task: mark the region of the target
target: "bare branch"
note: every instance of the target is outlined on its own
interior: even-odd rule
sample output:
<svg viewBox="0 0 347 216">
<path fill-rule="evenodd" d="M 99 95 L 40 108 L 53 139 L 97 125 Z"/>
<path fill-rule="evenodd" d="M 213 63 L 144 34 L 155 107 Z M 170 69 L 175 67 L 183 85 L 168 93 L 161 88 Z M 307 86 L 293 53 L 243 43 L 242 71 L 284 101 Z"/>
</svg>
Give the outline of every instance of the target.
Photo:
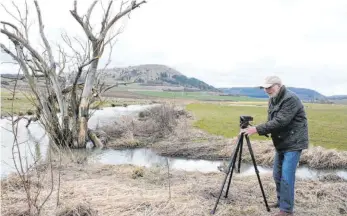
<svg viewBox="0 0 347 216">
<path fill-rule="evenodd" d="M 22 158 L 21 153 L 19 146 L 18 133 L 18 124 L 15 123 L 14 117 L 15 116 L 11 115 L 12 123 L 12 130 L 14 137 L 12 148 L 12 152 L 14 163 L 17 173 L 18 173 L 21 180 L 26 193 L 28 203 L 29 211 L 31 211 L 32 205 L 30 198 L 31 200 L 30 184 L 26 184 L 27 181 L 25 173 L 23 166 Z M 18 82 L 16 82 L 13 89 L 12 102 L 11 107 L 13 113 L 14 104 L 13 103 L 16 91 L 17 83 Z M 16 159 L 15 161 L 14 150 L 16 146 L 18 155 L 19 165 L 18 165 Z M 18 74 L 19 76 L 19 71 L 21 70 L 18 70 Z"/>
<path fill-rule="evenodd" d="M 88 23 L 84 23 L 81 17 L 78 15 L 77 10 L 77 0 L 75 0 L 74 3 L 74 10 L 70 10 L 70 12 L 72 15 L 81 26 L 84 30 L 86 34 L 91 41 L 95 41 L 97 40 L 95 36 L 94 36 L 90 30 L 88 25 L 86 24 Z"/>
<path fill-rule="evenodd" d="M 52 69 L 55 68 L 55 64 L 54 59 L 51 48 L 45 35 L 43 30 L 44 26 L 43 26 L 41 13 L 40 8 L 38 4 L 37 0 L 34 0 L 34 1 L 38 15 L 39 24 L 40 34 L 43 41 L 45 45 L 45 48 L 48 53 L 49 59 L 51 66 L 50 68 Z"/>
<path fill-rule="evenodd" d="M 74 0 L 74 10 L 77 14 L 77 0 Z"/>
<path fill-rule="evenodd" d="M 29 74 L 28 70 L 24 61 L 18 57 L 8 49 L 1 43 L 0 42 L 0 46 L 2 50 L 8 54 L 15 60 L 19 63 L 21 67 L 24 72 L 25 73 Z"/>
<path fill-rule="evenodd" d="M 122 0 L 119 12 L 119 14 L 122 10 L 124 5 L 128 3 L 128 1 L 125 1 L 125 2 Z"/>
<path fill-rule="evenodd" d="M 25 12 L 26 10 L 25 19 L 24 25 L 26 36 L 27 41 L 29 41 L 28 30 L 29 30 L 28 21 L 28 8 L 27 1 L 25 0 Z"/>
<path fill-rule="evenodd" d="M 144 0 L 139 3 L 136 3 L 136 1 L 133 1 L 132 5 L 130 7 L 123 11 L 119 13 L 109 22 L 107 26 L 101 34 L 99 38 L 100 39 L 106 38 L 105 37 L 108 31 L 116 21 L 117 21 L 125 15 L 131 11 L 135 9 L 141 5 L 142 4 L 146 3 L 146 1 Z"/>
<path fill-rule="evenodd" d="M 112 85 L 104 89 L 102 93 L 103 93 L 115 87 L 118 87 L 118 83 L 113 85 Z"/>
<path fill-rule="evenodd" d="M 87 12 L 86 19 L 86 26 L 89 27 L 90 22 L 90 18 L 92 11 L 95 6 L 97 2 L 97 0 L 95 0 L 91 5 Z"/>
<path fill-rule="evenodd" d="M 10 16 L 16 20 L 16 21 L 21 22 L 20 20 L 9 11 L 8 11 L 6 7 L 1 3 L 1 4 L 4 9 Z"/>
<path fill-rule="evenodd" d="M 116 42 L 116 41 L 113 43 L 111 42 L 113 38 L 112 36 L 108 41 L 105 42 L 104 47 L 109 43 L 110 45 L 110 49 L 109 53 L 108 60 L 105 65 L 103 69 L 101 71 L 103 72 L 111 62 L 113 47 Z"/>
<path fill-rule="evenodd" d="M 48 67 L 41 55 L 23 38 L 17 36 L 11 33 L 4 29 L 1 29 L 0 32 L 5 34 L 6 35 L 12 40 L 14 39 L 14 40 L 19 42 L 30 51 L 33 56 L 41 63 L 42 63 L 46 70 Z"/>
<path fill-rule="evenodd" d="M 82 44 L 82 43 L 78 38 L 74 37 L 74 40 L 80 45 L 84 52 L 84 53 L 88 54 L 87 50 L 88 44 L 88 43 L 85 45 Z"/>
<path fill-rule="evenodd" d="M 66 64 L 66 54 L 63 49 L 62 49 L 60 45 L 58 45 L 59 49 L 59 56 L 63 57 L 62 58 L 62 61 L 58 61 L 61 62 L 59 74 L 58 72 L 58 76 L 62 76 L 61 75 L 63 72 L 65 68 Z"/>
<path fill-rule="evenodd" d="M 16 30 L 17 33 L 20 37 L 24 38 L 22 34 L 14 24 L 8 22 L 2 21 L 0 21 L 1 24 L 2 22 L 2 24 L 11 26 L 12 28 Z"/>
<path fill-rule="evenodd" d="M 91 60 L 84 64 L 79 67 L 80 71 L 81 70 L 86 66 L 90 64 L 97 59 L 99 58 L 98 57 L 91 59 Z"/>
<path fill-rule="evenodd" d="M 46 74 L 44 69 L 40 63 L 39 63 L 37 59 L 34 58 L 33 61 L 35 65 L 38 69 L 34 71 L 40 71 L 42 73 Z"/>
<path fill-rule="evenodd" d="M 120 30 L 106 41 L 104 44 L 105 47 L 108 43 L 109 43 L 116 37 L 120 34 L 121 34 L 123 29 L 121 30 Z"/>
<path fill-rule="evenodd" d="M 80 77 L 82 73 L 84 67 L 85 67 L 90 64 L 94 61 L 98 59 L 99 58 L 94 58 L 89 61 L 80 66 L 79 65 L 77 76 L 76 74 L 75 80 L 73 85 L 75 86 L 77 84 L 78 80 Z"/>
<path fill-rule="evenodd" d="M 12 4 L 14 7 L 15 7 L 17 11 L 21 21 L 19 22 L 22 22 L 23 18 L 19 8 L 13 1 Z"/>
<path fill-rule="evenodd" d="M 76 50 L 72 44 L 71 40 L 69 36 L 66 35 L 68 34 L 62 34 L 62 38 L 63 40 L 67 45 L 73 52 L 77 59 L 77 61 L 82 61 L 82 58 L 80 52 Z"/>
<path fill-rule="evenodd" d="M 15 62 L 1 62 L 0 64 L 15 64 L 15 65 L 19 63 Z"/>
<path fill-rule="evenodd" d="M 108 6 L 108 7 L 103 20 L 102 21 L 101 25 L 102 25 L 100 32 L 101 35 L 102 32 L 102 30 L 103 32 L 107 24 L 108 20 L 108 18 L 111 6 L 113 2 L 114 1 L 110 0 Z"/>
</svg>

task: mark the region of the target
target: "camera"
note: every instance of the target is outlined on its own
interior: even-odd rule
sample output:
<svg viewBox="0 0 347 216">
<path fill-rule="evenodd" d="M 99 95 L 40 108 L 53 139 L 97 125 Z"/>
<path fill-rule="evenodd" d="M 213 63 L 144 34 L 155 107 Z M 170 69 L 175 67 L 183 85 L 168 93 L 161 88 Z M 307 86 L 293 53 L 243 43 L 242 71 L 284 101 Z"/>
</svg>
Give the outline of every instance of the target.
<svg viewBox="0 0 347 216">
<path fill-rule="evenodd" d="M 240 126 L 242 129 L 246 128 L 250 125 L 249 122 L 252 121 L 253 121 L 253 117 L 251 116 L 240 116 Z"/>
</svg>

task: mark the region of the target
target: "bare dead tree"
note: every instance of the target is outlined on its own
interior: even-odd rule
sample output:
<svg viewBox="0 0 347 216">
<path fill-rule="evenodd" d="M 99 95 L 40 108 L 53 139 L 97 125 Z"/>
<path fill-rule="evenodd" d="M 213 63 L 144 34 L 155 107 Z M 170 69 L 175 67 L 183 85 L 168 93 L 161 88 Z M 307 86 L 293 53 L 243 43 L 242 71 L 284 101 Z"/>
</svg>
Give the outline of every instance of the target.
<svg viewBox="0 0 347 216">
<path fill-rule="evenodd" d="M 76 20 L 80 24 L 92 45 L 92 59 L 95 59 L 91 63 L 91 65 L 87 74 L 86 79 L 85 85 L 82 94 L 81 101 L 79 109 L 79 124 L 80 122 L 79 130 L 78 145 L 81 146 L 85 144 L 85 142 L 88 126 L 87 128 L 88 117 L 89 103 L 91 99 L 91 95 L 92 89 L 96 76 L 99 60 L 102 55 L 106 45 L 110 42 L 105 40 L 106 36 L 109 31 L 113 25 L 123 17 L 138 7 L 146 1 L 144 1 L 137 3 L 134 0 L 129 7 L 122 11 L 123 1 L 121 4 L 121 8 L 119 13 L 110 20 L 109 21 L 110 11 L 113 1 L 109 1 L 108 5 L 107 10 L 101 22 L 100 32 L 98 33 L 93 32 L 93 30 L 90 25 L 90 18 L 93 10 L 95 6 L 98 1 L 94 1 L 89 8 L 86 14 L 84 15 L 85 19 L 84 19 L 78 14 L 77 7 L 77 0 L 74 0 L 74 9 L 70 11 L 72 15 Z"/>
<path fill-rule="evenodd" d="M 10 14 L 19 25 L 5 21 L 1 21 L 2 26 L 0 32 L 7 36 L 13 47 L 8 47 L 0 43 L 1 50 L 11 56 L 19 65 L 22 71 L 30 89 L 36 101 L 35 105 L 38 114 L 37 118 L 44 127 L 52 141 L 58 145 L 73 147 L 78 148 L 85 147 L 88 138 L 92 140 L 95 145 L 102 143 L 92 130 L 88 129 L 88 121 L 90 117 L 90 105 L 96 100 L 100 100 L 100 95 L 115 86 L 108 86 L 98 81 L 98 68 L 100 59 L 102 56 L 106 47 L 110 47 L 111 52 L 112 50 L 114 38 L 124 30 L 121 28 L 115 33 L 111 30 L 124 16 L 128 15 L 146 1 L 142 1 L 138 3 L 134 0 L 126 7 L 126 3 L 121 2 L 120 9 L 116 15 L 112 16 L 111 9 L 114 1 L 110 0 L 107 5 L 101 18 L 100 27 L 99 31 L 91 27 L 91 15 L 98 1 L 94 1 L 90 6 L 85 15 L 79 16 L 77 5 L 77 0 L 74 1 L 73 8 L 70 12 L 73 17 L 81 26 L 87 38 L 87 42 L 83 43 L 81 40 L 64 35 L 63 39 L 73 55 L 69 55 L 65 48 L 59 45 L 56 52 L 46 36 L 44 29 L 44 24 L 40 6 L 37 0 L 33 0 L 36 11 L 39 30 L 39 34 L 43 44 L 41 53 L 29 40 L 28 7 L 26 3 L 24 17 L 19 8 L 14 4 L 15 8 L 18 12 L 17 16 L 12 14 L 4 5 L 2 5 L 5 11 Z M 70 85 L 66 86 L 61 80 L 66 79 L 63 75 L 66 69 L 70 69 L 69 74 L 72 81 Z M 82 49 L 82 53 L 78 51 Z"/>
</svg>

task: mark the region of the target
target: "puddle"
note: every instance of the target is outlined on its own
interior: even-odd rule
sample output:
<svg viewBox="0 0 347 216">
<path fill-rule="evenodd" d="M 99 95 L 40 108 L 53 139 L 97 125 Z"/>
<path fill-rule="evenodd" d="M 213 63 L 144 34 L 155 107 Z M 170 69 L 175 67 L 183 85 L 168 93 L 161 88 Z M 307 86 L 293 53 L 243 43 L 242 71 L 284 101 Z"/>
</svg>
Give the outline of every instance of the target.
<svg viewBox="0 0 347 216">
<path fill-rule="evenodd" d="M 123 164 L 130 164 L 148 167 L 159 166 L 166 166 L 168 162 L 170 169 L 189 171 L 210 172 L 219 172 L 218 167 L 222 165 L 223 161 L 196 160 L 170 157 L 165 157 L 158 155 L 150 149 L 143 149 L 127 149 L 123 150 L 103 149 L 81 149 L 73 150 L 79 153 L 88 155 L 88 159 L 106 164 L 112 164 L 116 165 Z M 48 148 L 48 138 L 41 127 L 37 122 L 30 125 L 29 129 L 25 128 L 26 120 L 19 121 L 18 131 L 19 147 L 25 160 L 29 165 L 33 164 L 35 158 L 40 157 L 44 159 Z M 109 124 L 115 121 L 123 115 L 136 115 L 142 110 L 155 105 L 131 105 L 127 107 L 112 107 L 101 110 L 96 110 L 89 122 L 89 127 L 94 129 L 97 125 L 101 126 Z M 2 178 L 15 171 L 12 152 L 13 139 L 13 135 L 10 122 L 5 119 L 0 119 L 1 135 L 1 176 Z M 330 174 L 335 174 L 347 180 L 347 170 L 317 170 L 306 167 L 299 167 L 297 171 L 297 177 L 305 179 L 316 179 L 322 176 Z M 256 175 L 254 169 L 253 164 L 243 164 L 241 166 L 241 173 L 234 173 L 237 175 Z M 271 173 L 273 169 L 266 167 L 258 166 L 259 174 L 267 173 Z M 19 158 L 16 153 L 14 158 Z"/>
</svg>

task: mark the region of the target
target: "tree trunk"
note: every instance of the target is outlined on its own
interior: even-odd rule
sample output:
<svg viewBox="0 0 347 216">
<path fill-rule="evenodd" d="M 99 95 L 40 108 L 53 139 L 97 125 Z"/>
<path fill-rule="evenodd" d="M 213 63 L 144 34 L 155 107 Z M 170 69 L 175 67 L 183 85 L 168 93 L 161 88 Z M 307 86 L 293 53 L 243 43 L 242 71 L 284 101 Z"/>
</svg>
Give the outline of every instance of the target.
<svg viewBox="0 0 347 216">
<path fill-rule="evenodd" d="M 93 41 L 93 58 L 95 58 L 96 59 L 92 62 L 86 78 L 86 80 L 82 94 L 81 101 L 79 109 L 79 132 L 78 143 L 78 147 L 81 147 L 85 145 L 87 136 L 88 129 L 89 111 L 89 106 L 90 98 L 92 94 L 91 93 L 94 82 L 97 69 L 99 60 L 98 56 L 101 56 L 99 44 L 97 41 Z"/>
</svg>

